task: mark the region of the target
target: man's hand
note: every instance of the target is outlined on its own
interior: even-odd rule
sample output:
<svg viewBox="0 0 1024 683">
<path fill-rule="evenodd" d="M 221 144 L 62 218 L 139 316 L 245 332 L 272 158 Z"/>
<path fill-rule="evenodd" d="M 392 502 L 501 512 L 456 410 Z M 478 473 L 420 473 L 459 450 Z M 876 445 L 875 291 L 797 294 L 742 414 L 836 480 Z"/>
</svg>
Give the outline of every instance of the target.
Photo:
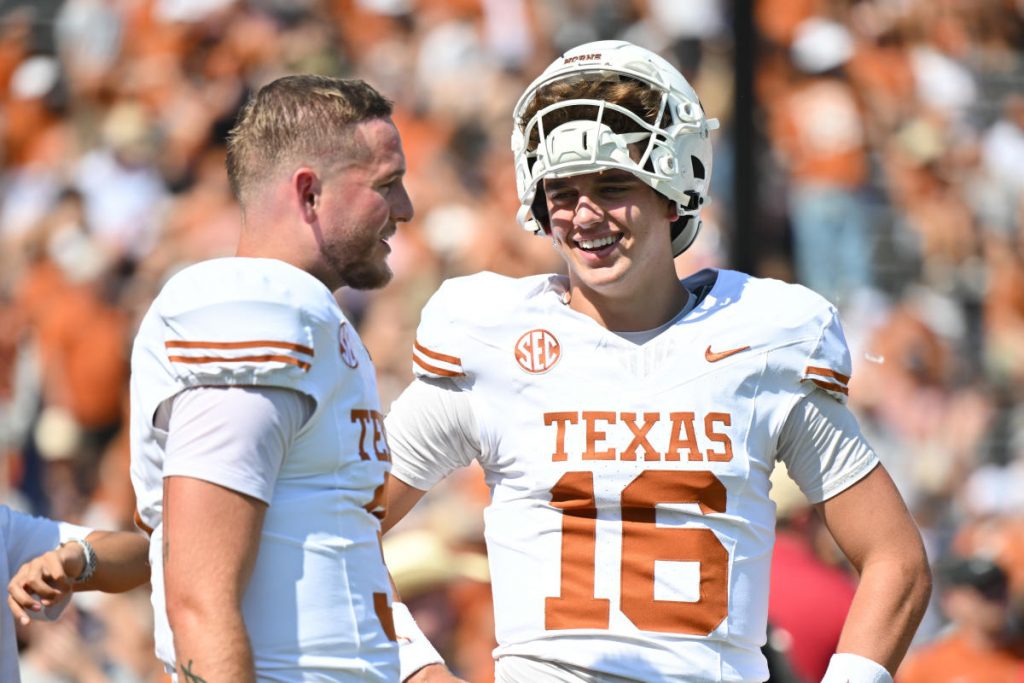
<svg viewBox="0 0 1024 683">
<path fill-rule="evenodd" d="M 420 669 L 406 679 L 403 683 L 467 683 L 467 682 L 453 675 L 444 665 L 438 664 L 430 664 Z"/>
<path fill-rule="evenodd" d="M 26 563 L 20 567 L 8 585 L 8 604 L 16 620 L 26 626 L 31 620 L 29 612 L 40 612 L 46 607 L 57 604 L 68 598 L 73 591 L 72 579 L 80 575 L 85 565 L 84 550 L 80 544 L 72 542 L 45 553 Z"/>
</svg>

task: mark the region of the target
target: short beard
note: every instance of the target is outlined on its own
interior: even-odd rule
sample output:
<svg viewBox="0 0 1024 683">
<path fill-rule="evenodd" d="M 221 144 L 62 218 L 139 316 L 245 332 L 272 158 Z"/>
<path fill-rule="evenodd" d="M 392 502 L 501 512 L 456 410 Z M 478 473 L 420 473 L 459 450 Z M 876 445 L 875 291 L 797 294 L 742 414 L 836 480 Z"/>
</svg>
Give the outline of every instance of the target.
<svg viewBox="0 0 1024 683">
<path fill-rule="evenodd" d="M 384 262 L 380 267 L 363 262 L 350 265 L 351 266 L 342 270 L 345 285 L 351 288 L 359 290 L 369 290 L 382 288 L 390 282 L 393 276 L 391 269 Z"/>
</svg>

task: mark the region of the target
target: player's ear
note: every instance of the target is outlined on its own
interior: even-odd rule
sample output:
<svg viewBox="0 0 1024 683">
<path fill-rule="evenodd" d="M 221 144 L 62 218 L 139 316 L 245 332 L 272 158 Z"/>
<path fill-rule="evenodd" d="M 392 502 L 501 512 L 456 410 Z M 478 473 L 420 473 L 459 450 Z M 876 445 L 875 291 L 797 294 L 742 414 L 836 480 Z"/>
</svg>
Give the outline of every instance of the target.
<svg viewBox="0 0 1024 683">
<path fill-rule="evenodd" d="M 322 185 L 319 178 L 315 171 L 307 167 L 302 167 L 293 172 L 291 188 L 295 204 L 305 222 L 311 223 L 316 220 L 320 202 Z"/>
</svg>

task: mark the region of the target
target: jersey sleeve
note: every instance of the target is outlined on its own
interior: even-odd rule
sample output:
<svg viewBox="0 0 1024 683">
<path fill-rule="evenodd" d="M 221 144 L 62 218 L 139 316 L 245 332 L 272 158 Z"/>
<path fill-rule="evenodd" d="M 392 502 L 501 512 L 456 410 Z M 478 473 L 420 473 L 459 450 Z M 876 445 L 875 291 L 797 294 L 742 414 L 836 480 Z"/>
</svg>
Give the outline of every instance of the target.
<svg viewBox="0 0 1024 683">
<path fill-rule="evenodd" d="M 780 434 L 778 456 L 786 465 L 791 477 L 811 503 L 819 503 L 840 493 L 864 477 L 879 464 L 878 457 L 863 435 L 855 416 L 847 407 L 833 400 L 823 391 L 813 391 L 797 403 L 791 412 Z"/>
<path fill-rule="evenodd" d="M 320 292 L 302 280 L 297 283 L 262 275 L 252 269 L 220 269 L 206 268 L 172 279 L 161 294 L 159 305 L 162 351 L 172 372 L 184 387 L 211 386 L 261 386 L 291 388 L 310 393 L 310 370 L 320 356 L 338 349 L 326 348 L 325 340 L 338 340 L 337 324 L 325 310 L 326 291 Z M 326 329 L 333 321 L 334 329 Z"/>
<path fill-rule="evenodd" d="M 415 377 L 429 380 L 448 379 L 461 389 L 472 388 L 479 377 L 489 376 L 493 369 L 492 351 L 505 343 L 509 324 L 533 294 L 550 286 L 548 275 L 513 278 L 484 270 L 473 275 L 451 278 L 445 281 L 431 297 L 422 310 L 412 354 L 412 369 Z"/>
<path fill-rule="evenodd" d="M 820 332 L 807 357 L 801 380 L 819 388 L 839 402 L 845 404 L 848 398 L 852 367 L 850 351 L 836 310 L 830 307 L 820 328 Z"/>
<path fill-rule="evenodd" d="M 477 424 L 467 393 L 459 390 L 450 379 L 436 380 L 419 378 L 413 381 L 394 402 L 385 420 L 392 460 L 391 474 L 409 485 L 422 490 L 428 490 L 454 470 L 469 464 L 481 453 Z"/>
<path fill-rule="evenodd" d="M 461 283 L 451 280 L 444 282 L 423 308 L 413 348 L 412 365 L 414 377 L 428 379 L 449 379 L 461 383 L 467 379 L 467 371 L 463 360 L 466 352 L 465 327 L 461 320 L 459 288 Z"/>
<path fill-rule="evenodd" d="M 179 312 L 165 317 L 166 333 L 164 344 L 168 359 L 177 375 L 187 386 L 222 385 L 238 385 L 298 387 L 315 360 L 312 330 L 299 309 L 265 302 L 239 301 L 210 305 Z"/>
<path fill-rule="evenodd" d="M 786 397 L 778 405 L 775 426 L 777 430 L 776 458 L 786 463 L 792 478 L 811 502 L 818 503 L 837 494 L 858 481 L 878 465 L 878 458 L 862 434 L 856 418 L 847 407 L 852 367 L 851 356 L 837 311 L 831 304 L 818 294 L 802 286 L 772 284 L 764 289 L 763 310 L 771 310 L 771 319 L 759 319 L 766 326 L 770 323 L 779 333 L 777 345 L 768 356 L 769 369 L 778 383 L 773 387 Z"/>
</svg>

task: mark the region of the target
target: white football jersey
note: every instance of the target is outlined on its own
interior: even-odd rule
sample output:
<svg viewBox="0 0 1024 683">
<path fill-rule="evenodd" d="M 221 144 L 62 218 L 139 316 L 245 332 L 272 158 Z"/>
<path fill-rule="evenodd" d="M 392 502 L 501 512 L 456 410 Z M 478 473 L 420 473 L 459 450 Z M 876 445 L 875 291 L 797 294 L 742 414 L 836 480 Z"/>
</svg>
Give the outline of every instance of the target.
<svg viewBox="0 0 1024 683">
<path fill-rule="evenodd" d="M 768 673 L 760 648 L 765 639 L 769 574 L 775 519 L 769 477 L 780 454 L 779 435 L 794 405 L 818 388 L 844 403 L 852 364 L 835 309 L 806 288 L 728 271 L 706 270 L 683 282 L 698 298 L 695 307 L 650 341 L 637 346 L 562 303 L 567 281 L 561 276 L 539 276 L 515 280 L 487 273 L 447 281 L 424 308 L 414 351 L 414 371 L 421 379 L 447 378 L 468 397 L 479 432 L 479 459 L 493 496 L 485 512 L 485 532 L 492 578 L 498 646 L 494 656 L 524 655 L 638 680 L 761 681 Z M 856 482 L 878 464 L 874 453 L 865 448 L 854 455 L 824 452 L 788 465 L 807 496 L 823 501 Z M 395 477 L 424 490 L 462 462 L 427 453 L 395 432 L 405 421 L 399 400 L 388 417 Z"/>
<path fill-rule="evenodd" d="M 358 336 L 326 287 L 306 272 L 277 260 L 224 258 L 192 265 L 169 280 L 142 321 L 132 354 L 131 472 L 141 522 L 153 530 L 151 556 L 158 657 L 173 668 L 173 643 L 164 608 L 161 539 L 162 492 L 167 435 L 153 420 L 161 403 L 187 388 L 213 386 L 286 387 L 305 394 L 315 400 L 315 411 L 296 435 L 278 474 L 266 511 L 254 570 L 243 600 L 243 612 L 260 681 L 395 681 L 398 676 L 397 648 L 390 617 L 390 586 L 379 543 L 383 485 L 390 466 L 373 365 Z M 211 478 L 210 469 L 196 476 L 245 492 L 244 482 L 233 483 L 231 471 Z"/>
</svg>

